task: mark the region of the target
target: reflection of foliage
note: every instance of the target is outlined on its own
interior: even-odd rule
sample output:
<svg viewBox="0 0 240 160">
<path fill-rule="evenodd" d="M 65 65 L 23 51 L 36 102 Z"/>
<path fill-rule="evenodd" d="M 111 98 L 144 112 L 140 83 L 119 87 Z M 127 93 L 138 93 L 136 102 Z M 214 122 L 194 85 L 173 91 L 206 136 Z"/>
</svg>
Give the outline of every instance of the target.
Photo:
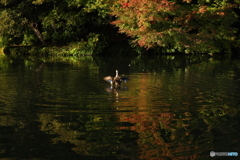
<svg viewBox="0 0 240 160">
<path fill-rule="evenodd" d="M 225 143 L 229 145 L 233 145 L 236 138 L 225 136 L 225 133 L 239 134 L 236 131 L 240 131 L 238 126 L 239 122 L 235 120 L 237 112 L 236 108 L 224 106 L 223 107 L 219 106 L 214 108 L 209 106 L 210 109 L 203 111 L 195 111 L 199 113 L 190 112 L 192 113 L 190 114 L 186 112 L 180 113 L 173 115 L 170 113 L 155 114 L 143 115 L 139 118 L 140 115 L 136 114 L 124 115 L 120 115 L 120 121 L 125 122 L 130 122 L 139 124 L 131 127 L 131 130 L 138 132 L 139 136 L 138 143 L 141 147 L 142 152 L 140 157 L 143 159 L 156 158 L 158 157 L 167 158 L 167 157 L 172 159 L 177 158 L 187 159 L 188 158 L 195 158 L 200 156 L 198 154 L 206 150 L 211 150 L 214 143 L 214 139 L 218 139 L 219 146 L 215 146 L 215 149 L 223 148 Z M 222 135 L 223 139 L 221 140 L 219 139 L 218 135 Z"/>
<path fill-rule="evenodd" d="M 53 143 L 59 143 L 60 140 L 64 143 L 68 141 L 74 144 L 76 147 L 73 148 L 73 150 L 82 155 L 90 155 L 88 156 L 94 155 L 111 156 L 126 157 L 134 159 L 136 155 L 132 154 L 136 149 L 133 144 L 129 143 L 129 141 L 133 141 L 137 139 L 137 136 L 135 132 L 124 130 L 114 130 L 115 126 L 120 125 L 114 120 L 116 117 L 112 115 L 104 115 L 84 114 L 79 117 L 77 116 L 71 116 L 67 117 L 63 116 L 54 117 L 49 114 L 42 114 L 40 117 L 42 131 L 47 131 L 51 134 L 57 134 L 60 136 L 52 139 Z M 122 153 L 124 150 L 124 154 Z"/>
<path fill-rule="evenodd" d="M 195 55 L 181 56 L 177 56 L 169 55 L 167 56 L 139 56 L 134 59 L 131 63 L 131 69 L 135 71 L 147 71 L 151 72 L 153 71 L 157 72 L 158 71 L 163 72 L 167 71 L 165 72 L 171 71 L 171 72 L 188 67 L 191 65 L 198 64 L 211 61 L 210 57 L 207 55 Z"/>
<path fill-rule="evenodd" d="M 98 155 L 103 156 L 108 155 L 120 158 L 136 159 L 140 150 L 142 159 L 152 159 L 162 157 L 168 159 L 197 159 L 202 152 L 212 148 L 226 151 L 225 144 L 238 148 L 239 136 L 239 106 L 228 105 L 239 100 L 233 92 L 238 89 L 237 73 L 240 67 L 238 61 L 227 59 L 221 62 L 213 58 L 197 56 L 190 58 L 186 57 L 166 56 L 149 59 L 145 57 L 138 57 L 131 62 L 131 69 L 137 78 L 129 80 L 129 90 L 119 93 L 118 103 L 106 100 L 108 96 L 101 94 L 104 89 L 101 85 L 89 82 L 96 81 L 96 77 L 102 78 L 100 67 L 113 70 L 118 66 L 124 64 L 121 69 L 129 63 L 127 59 L 118 58 L 114 61 L 110 58 L 104 60 L 99 58 L 96 64 L 96 57 L 85 57 L 81 60 L 71 57 L 33 57 L 3 56 L 0 60 L 1 70 L 8 73 L 17 70 L 18 78 L 12 78 L 12 76 L 1 76 L 1 84 L 2 106 L 1 110 L 7 110 L 5 106 L 9 106 L 23 100 L 24 107 L 15 107 L 7 113 L 1 112 L 0 121 L 1 125 L 21 126 L 15 128 L 16 132 L 22 131 L 34 137 L 32 130 L 26 127 L 29 122 L 25 118 L 25 114 L 37 110 L 37 115 L 31 115 L 31 121 L 38 121 L 36 126 L 34 122 L 35 132 L 40 133 L 49 139 L 44 143 L 35 140 L 34 144 L 50 144 L 55 147 L 68 145 L 68 149 L 82 155 Z M 20 114 L 16 111 L 24 109 L 19 116 L 13 116 L 25 121 L 16 121 L 11 117 L 9 112 Z M 150 73 L 139 73 L 141 67 L 150 69 Z M 79 79 L 89 79 L 80 83 L 79 83 Z M 29 138 L 23 138 L 24 142 L 29 142 Z M 32 70 L 37 68 L 41 71 L 36 72 Z M 24 85 L 18 82 L 24 80 Z M 80 71 L 74 67 L 81 67 Z M 46 67 L 41 70 L 42 64 Z M 61 72 L 66 69 L 70 71 Z M 36 135 L 34 140 L 38 139 Z"/>
<path fill-rule="evenodd" d="M 211 106 L 211 109 L 205 109 L 201 111 L 200 110 L 199 116 L 202 117 L 206 124 L 210 125 L 218 124 L 223 121 L 227 121 L 229 120 L 225 117 L 232 117 L 236 116 L 237 112 L 237 110 L 235 108 L 226 106 L 222 106 L 224 107 L 212 108 Z"/>
<path fill-rule="evenodd" d="M 98 68 L 93 59 L 94 58 L 90 56 L 78 57 L 71 57 L 67 56 L 63 57 L 62 55 L 58 56 L 53 54 L 53 56 L 47 56 L 49 57 L 41 56 L 38 57 L 34 56 L 22 56 L 24 53 L 24 55 L 30 50 L 27 48 L 23 47 L 20 52 L 19 47 L 12 47 L 14 48 L 10 48 L 10 52 L 15 52 L 21 55 L 21 56 L 16 55 L 18 54 L 12 54 L 8 56 L 1 55 L 0 58 L 0 66 L 2 70 L 8 70 L 14 68 L 16 68 L 20 66 L 24 67 L 24 66 L 29 68 L 32 69 L 36 69 L 43 63 L 47 64 L 46 65 L 51 63 L 54 64 L 58 64 L 56 63 L 63 64 L 63 65 L 67 63 L 77 67 L 81 67 Z"/>
</svg>

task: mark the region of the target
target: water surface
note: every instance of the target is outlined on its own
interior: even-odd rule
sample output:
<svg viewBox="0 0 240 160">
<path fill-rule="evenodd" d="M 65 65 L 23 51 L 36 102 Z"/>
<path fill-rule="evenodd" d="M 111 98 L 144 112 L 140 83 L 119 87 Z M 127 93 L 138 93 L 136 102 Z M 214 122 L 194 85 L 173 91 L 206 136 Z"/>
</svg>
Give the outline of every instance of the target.
<svg viewBox="0 0 240 160">
<path fill-rule="evenodd" d="M 0 159 L 36 159 L 40 160 L 51 159 L 113 159 L 146 160 L 167 159 L 217 159 L 210 157 L 210 151 L 221 152 L 234 151 L 240 153 L 239 119 L 240 93 L 240 59 L 219 59 L 197 56 L 164 56 L 160 57 L 127 57 L 117 58 L 97 57 L 85 59 L 29 58 L 30 57 L 21 58 L 1 57 L 0 80 Z M 103 76 L 113 75 L 118 68 L 120 75 L 129 76 L 129 81 L 118 88 L 112 87 L 103 80 Z M 234 159 L 240 157 L 223 157 Z"/>
</svg>

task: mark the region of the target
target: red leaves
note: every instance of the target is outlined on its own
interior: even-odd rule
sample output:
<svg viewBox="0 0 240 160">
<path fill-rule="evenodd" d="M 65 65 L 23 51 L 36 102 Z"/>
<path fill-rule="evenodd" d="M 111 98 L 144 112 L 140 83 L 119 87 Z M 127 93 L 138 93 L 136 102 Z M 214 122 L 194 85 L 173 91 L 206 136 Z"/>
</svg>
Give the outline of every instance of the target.
<svg viewBox="0 0 240 160">
<path fill-rule="evenodd" d="M 122 2 L 122 8 L 124 8 L 129 7 L 129 3 L 128 2 L 124 2 L 123 4 Z"/>
<path fill-rule="evenodd" d="M 122 6 L 116 5 L 112 8 L 112 15 L 116 16 L 117 20 L 111 23 L 119 27 L 119 32 L 124 33 L 135 39 L 134 42 L 143 47 L 150 48 L 157 45 L 161 46 L 172 47 L 180 51 L 185 49 L 192 50 L 200 50 L 202 46 L 204 51 L 208 50 L 211 47 L 207 47 L 211 43 L 212 47 L 215 42 L 219 42 L 219 40 L 212 41 L 215 39 L 223 38 L 225 40 L 234 37 L 233 32 L 229 33 L 229 30 L 233 30 L 231 26 L 236 19 L 233 14 L 232 9 L 237 6 L 233 5 L 229 5 L 217 7 L 218 6 L 196 4 L 190 5 L 185 3 L 191 3 L 191 0 L 183 0 L 177 4 L 169 0 L 117 0 L 113 2 Z"/>
</svg>

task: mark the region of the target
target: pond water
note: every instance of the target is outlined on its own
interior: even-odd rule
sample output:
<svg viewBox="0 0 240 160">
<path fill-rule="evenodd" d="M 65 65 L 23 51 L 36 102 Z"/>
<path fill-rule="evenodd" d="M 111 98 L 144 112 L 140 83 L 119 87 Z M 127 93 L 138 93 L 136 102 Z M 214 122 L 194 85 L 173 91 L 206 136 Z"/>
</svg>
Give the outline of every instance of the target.
<svg viewBox="0 0 240 160">
<path fill-rule="evenodd" d="M 33 57 L 1 57 L 0 62 L 0 159 L 4 160 L 25 159 L 44 160 L 57 159 L 64 160 L 68 159 L 95 160 L 116 160 L 120 159 L 131 160 L 210 159 L 239 159 L 239 157 L 210 157 L 210 152 L 240 152 L 240 60 L 236 58 L 217 58 L 198 55 L 188 56 L 130 57 L 88 57 L 84 59 L 71 58 Z M 116 88 L 104 81 L 102 77 L 110 75 L 114 76 L 117 68 L 120 74 L 129 77 L 129 81 Z"/>
</svg>

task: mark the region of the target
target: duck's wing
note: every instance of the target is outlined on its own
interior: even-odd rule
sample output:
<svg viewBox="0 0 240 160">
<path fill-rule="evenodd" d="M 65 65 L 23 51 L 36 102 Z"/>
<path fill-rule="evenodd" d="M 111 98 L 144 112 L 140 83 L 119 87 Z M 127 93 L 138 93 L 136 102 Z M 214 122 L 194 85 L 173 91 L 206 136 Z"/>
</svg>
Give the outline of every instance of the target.
<svg viewBox="0 0 240 160">
<path fill-rule="evenodd" d="M 125 82 L 125 83 L 130 79 L 128 77 L 122 76 L 124 77 L 120 77 L 121 81 Z"/>
<path fill-rule="evenodd" d="M 113 81 L 113 78 L 111 76 L 107 76 L 107 77 L 102 78 L 109 83 L 111 83 L 112 85 Z"/>
</svg>

